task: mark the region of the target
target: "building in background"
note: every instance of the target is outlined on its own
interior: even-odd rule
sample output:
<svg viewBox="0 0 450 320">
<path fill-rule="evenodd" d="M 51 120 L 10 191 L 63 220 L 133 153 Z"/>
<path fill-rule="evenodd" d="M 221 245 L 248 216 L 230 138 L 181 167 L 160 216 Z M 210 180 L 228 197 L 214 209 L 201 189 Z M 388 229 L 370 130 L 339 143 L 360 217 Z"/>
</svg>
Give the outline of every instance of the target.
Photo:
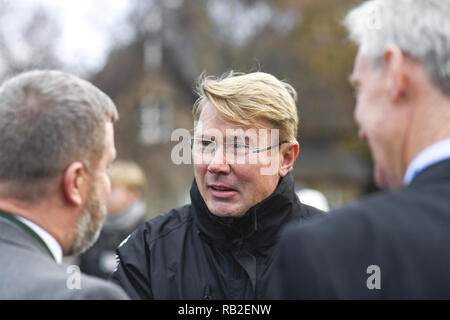
<svg viewBox="0 0 450 320">
<path fill-rule="evenodd" d="M 372 190 L 370 163 L 368 148 L 358 141 L 353 115 L 354 100 L 347 78 L 352 69 L 355 48 L 347 41 L 345 31 L 339 24 L 345 13 L 353 4 L 353 0 L 228 0 L 166 0 L 162 1 L 120 0 L 124 17 L 111 20 L 114 13 L 98 6 L 109 4 L 106 0 L 89 2 L 93 7 L 88 12 L 92 26 L 100 25 L 109 44 L 92 42 L 85 37 L 70 37 L 70 43 L 92 50 L 110 48 L 105 59 L 73 56 L 73 63 L 67 63 L 69 54 L 62 54 L 57 44 L 64 35 L 60 17 L 45 5 L 49 0 L 34 1 L 0 1 L 0 78 L 26 69 L 39 68 L 57 68 L 87 77 L 112 97 L 119 109 L 120 117 L 115 130 L 118 158 L 133 160 L 143 168 L 150 182 L 145 195 L 150 217 L 189 201 L 189 187 L 193 178 L 191 166 L 173 164 L 170 157 L 172 149 L 177 142 L 170 141 L 172 131 L 179 128 L 192 129 L 191 107 L 195 100 L 194 85 L 197 78 L 202 72 L 212 75 L 220 75 L 229 70 L 248 72 L 258 70 L 270 73 L 293 84 L 299 95 L 300 126 L 299 130 L 300 154 L 294 168 L 298 187 L 318 190 L 325 195 L 332 209 Z M 73 31 L 84 22 L 74 19 L 65 19 Z M 91 65 L 93 60 L 106 62 L 95 69 Z"/>
<path fill-rule="evenodd" d="M 326 196 L 332 209 L 365 193 L 370 183 L 370 163 L 366 157 L 366 149 L 358 140 L 352 117 L 354 102 L 346 79 L 352 68 L 354 49 L 345 41 L 345 33 L 339 25 L 339 17 L 347 9 L 349 1 L 245 1 L 185 0 L 167 4 L 163 2 L 140 3 L 130 15 L 137 36 L 131 44 L 111 52 L 107 64 L 93 79 L 94 83 L 114 98 L 121 116 L 116 128 L 116 140 L 119 157 L 137 161 L 145 170 L 150 179 L 147 197 L 152 216 L 189 201 L 189 188 L 193 178 L 190 165 L 176 165 L 171 162 L 171 151 L 175 144 L 170 139 L 171 132 L 178 128 L 193 129 L 191 110 L 195 100 L 194 87 L 197 78 L 203 71 L 210 75 L 219 75 L 231 69 L 246 72 L 259 69 L 291 82 L 299 93 L 300 126 L 299 131 L 300 155 L 294 168 L 299 187 L 316 189 Z"/>
</svg>

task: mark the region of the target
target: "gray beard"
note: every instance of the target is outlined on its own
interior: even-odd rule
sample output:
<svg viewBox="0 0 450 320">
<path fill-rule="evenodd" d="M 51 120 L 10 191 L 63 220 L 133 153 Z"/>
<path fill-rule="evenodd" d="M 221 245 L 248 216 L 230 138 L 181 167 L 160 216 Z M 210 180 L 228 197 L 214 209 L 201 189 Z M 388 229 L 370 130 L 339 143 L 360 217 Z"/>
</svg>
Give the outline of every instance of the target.
<svg viewBox="0 0 450 320">
<path fill-rule="evenodd" d="M 89 203 L 92 205 L 87 205 L 84 209 L 82 215 L 75 231 L 75 239 L 72 246 L 67 254 L 68 255 L 77 255 L 82 253 L 86 251 L 99 237 L 107 210 L 106 206 L 99 203 Z"/>
</svg>

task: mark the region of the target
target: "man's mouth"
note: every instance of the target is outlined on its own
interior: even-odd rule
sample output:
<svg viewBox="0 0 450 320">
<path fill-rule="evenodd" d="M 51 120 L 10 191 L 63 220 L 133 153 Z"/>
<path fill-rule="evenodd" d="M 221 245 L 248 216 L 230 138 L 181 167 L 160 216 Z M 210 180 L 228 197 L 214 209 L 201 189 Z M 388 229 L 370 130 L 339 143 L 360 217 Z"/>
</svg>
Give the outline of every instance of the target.
<svg viewBox="0 0 450 320">
<path fill-rule="evenodd" d="M 210 186 L 212 189 L 220 191 L 235 191 L 234 189 L 225 187 L 211 186 Z"/>
<path fill-rule="evenodd" d="M 232 188 L 228 186 L 222 185 L 209 185 L 210 191 L 211 189 L 211 194 L 215 197 L 225 199 L 233 197 L 237 192 L 237 190 Z"/>
</svg>

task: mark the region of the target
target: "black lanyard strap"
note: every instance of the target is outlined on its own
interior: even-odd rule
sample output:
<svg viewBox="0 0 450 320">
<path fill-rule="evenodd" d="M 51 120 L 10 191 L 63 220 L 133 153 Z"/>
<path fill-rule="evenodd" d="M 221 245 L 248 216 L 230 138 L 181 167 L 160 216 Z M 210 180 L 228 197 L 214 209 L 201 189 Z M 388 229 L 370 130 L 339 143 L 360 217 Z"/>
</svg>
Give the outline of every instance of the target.
<svg viewBox="0 0 450 320">
<path fill-rule="evenodd" d="M 14 215 L 6 213 L 2 211 L 0 211 L 0 217 L 2 217 L 15 224 L 19 227 L 25 231 L 33 238 L 42 245 L 53 259 L 55 259 L 51 251 L 48 247 L 47 245 L 38 234 L 27 225 L 15 217 Z"/>
</svg>

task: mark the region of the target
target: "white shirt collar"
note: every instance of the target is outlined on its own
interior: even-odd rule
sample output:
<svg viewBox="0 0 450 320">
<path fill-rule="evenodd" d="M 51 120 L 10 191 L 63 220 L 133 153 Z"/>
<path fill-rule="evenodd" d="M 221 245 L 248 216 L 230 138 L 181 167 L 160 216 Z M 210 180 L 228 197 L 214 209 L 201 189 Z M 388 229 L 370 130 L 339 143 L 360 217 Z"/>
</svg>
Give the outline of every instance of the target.
<svg viewBox="0 0 450 320">
<path fill-rule="evenodd" d="M 62 261 L 63 254 L 62 249 L 60 245 L 54 237 L 49 233 L 34 223 L 22 217 L 17 216 L 15 217 L 24 223 L 34 231 L 45 243 L 53 255 L 57 263 L 60 264 Z"/>
<path fill-rule="evenodd" d="M 413 159 L 409 165 L 404 177 L 404 184 L 409 185 L 416 175 L 424 169 L 436 163 L 450 158 L 450 138 L 435 143 L 429 146 L 423 150 Z"/>
</svg>

